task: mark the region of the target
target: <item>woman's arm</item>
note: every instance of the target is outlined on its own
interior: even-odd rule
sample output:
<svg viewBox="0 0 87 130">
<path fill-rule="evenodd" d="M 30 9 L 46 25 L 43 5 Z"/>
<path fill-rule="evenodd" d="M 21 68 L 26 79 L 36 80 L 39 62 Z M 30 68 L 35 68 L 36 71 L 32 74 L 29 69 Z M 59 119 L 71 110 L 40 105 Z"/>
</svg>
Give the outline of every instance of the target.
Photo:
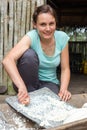
<svg viewBox="0 0 87 130">
<path fill-rule="evenodd" d="M 70 73 L 69 60 L 69 56 L 68 47 L 68 43 L 65 48 L 63 50 L 61 54 L 61 77 L 60 90 L 58 95 L 59 95 L 62 100 L 66 101 L 70 99 L 71 98 L 71 94 L 68 90 L 68 87 L 70 79 Z"/>
<path fill-rule="evenodd" d="M 28 93 L 25 85 L 18 71 L 16 64 L 16 62 L 22 55 L 30 46 L 30 44 L 31 42 L 29 37 L 25 35 L 18 43 L 18 44 L 15 45 L 6 56 L 3 60 L 2 63 L 4 65 L 5 69 L 9 75 L 12 80 L 18 88 L 18 99 L 22 104 L 27 96 L 29 99 L 28 94 Z"/>
</svg>

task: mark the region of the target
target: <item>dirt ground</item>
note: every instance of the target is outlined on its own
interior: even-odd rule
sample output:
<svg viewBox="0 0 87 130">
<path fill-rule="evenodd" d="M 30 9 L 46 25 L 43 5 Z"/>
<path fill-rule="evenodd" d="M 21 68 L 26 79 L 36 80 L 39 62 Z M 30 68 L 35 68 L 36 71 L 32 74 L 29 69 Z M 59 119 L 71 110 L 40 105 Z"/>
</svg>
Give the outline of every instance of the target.
<svg viewBox="0 0 87 130">
<path fill-rule="evenodd" d="M 81 74 L 71 74 L 71 78 L 70 82 L 69 89 L 70 90 L 72 94 L 78 94 L 87 93 L 87 75 Z"/>
</svg>

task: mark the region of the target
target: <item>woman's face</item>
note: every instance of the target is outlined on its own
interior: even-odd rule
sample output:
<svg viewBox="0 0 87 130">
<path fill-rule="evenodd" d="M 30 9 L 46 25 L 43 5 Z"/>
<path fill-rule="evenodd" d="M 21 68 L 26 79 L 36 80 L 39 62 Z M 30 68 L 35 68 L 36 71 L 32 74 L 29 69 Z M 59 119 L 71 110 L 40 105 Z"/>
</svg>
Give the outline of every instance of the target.
<svg viewBox="0 0 87 130">
<path fill-rule="evenodd" d="M 39 14 L 37 20 L 36 24 L 34 24 L 34 27 L 37 29 L 41 39 L 48 40 L 52 38 L 53 38 L 54 32 L 56 28 L 56 22 L 54 16 L 53 16 L 49 13 L 41 13 L 43 14 Z"/>
</svg>

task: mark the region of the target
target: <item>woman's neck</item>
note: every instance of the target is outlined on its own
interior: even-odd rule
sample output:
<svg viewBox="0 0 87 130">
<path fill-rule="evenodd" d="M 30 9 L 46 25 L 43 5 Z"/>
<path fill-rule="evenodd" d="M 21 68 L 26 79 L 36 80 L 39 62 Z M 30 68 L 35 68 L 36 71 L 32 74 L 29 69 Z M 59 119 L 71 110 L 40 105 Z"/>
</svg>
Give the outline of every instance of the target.
<svg viewBox="0 0 87 130">
<path fill-rule="evenodd" d="M 46 45 L 50 45 L 50 44 L 54 43 L 54 37 L 53 37 L 49 39 L 40 39 L 41 43 L 42 44 Z"/>
<path fill-rule="evenodd" d="M 45 54 L 49 56 L 53 56 L 53 55 L 55 51 L 55 41 L 53 37 L 52 39 L 46 40 L 41 40 L 41 45 L 42 49 L 45 53 Z"/>
</svg>

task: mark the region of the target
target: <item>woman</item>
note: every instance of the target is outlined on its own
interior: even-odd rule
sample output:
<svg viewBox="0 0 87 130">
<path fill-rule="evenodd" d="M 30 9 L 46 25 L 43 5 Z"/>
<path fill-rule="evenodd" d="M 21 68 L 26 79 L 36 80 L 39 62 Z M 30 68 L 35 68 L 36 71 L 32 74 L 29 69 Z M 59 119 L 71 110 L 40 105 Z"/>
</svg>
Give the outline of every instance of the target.
<svg viewBox="0 0 87 130">
<path fill-rule="evenodd" d="M 70 99 L 71 95 L 72 94 L 68 91 L 68 87 L 70 78 L 69 58 L 68 49 L 68 42 L 69 38 L 65 32 L 59 31 L 56 30 L 56 15 L 54 10 L 48 5 L 44 5 L 37 7 L 33 15 L 33 23 L 34 29 L 28 32 L 19 42 L 19 43 L 14 46 L 2 62 L 7 72 L 10 76 L 14 84 L 14 88 L 18 91 L 18 99 L 20 103 L 24 103 L 25 104 L 29 103 L 29 97 L 28 92 L 30 92 L 44 87 L 48 87 L 49 88 L 54 92 L 59 95 L 62 100 L 66 101 Z M 61 62 L 61 79 L 60 84 L 56 74 L 56 69 Z M 18 61 L 17 66 L 16 65 L 16 61 Z"/>
</svg>

